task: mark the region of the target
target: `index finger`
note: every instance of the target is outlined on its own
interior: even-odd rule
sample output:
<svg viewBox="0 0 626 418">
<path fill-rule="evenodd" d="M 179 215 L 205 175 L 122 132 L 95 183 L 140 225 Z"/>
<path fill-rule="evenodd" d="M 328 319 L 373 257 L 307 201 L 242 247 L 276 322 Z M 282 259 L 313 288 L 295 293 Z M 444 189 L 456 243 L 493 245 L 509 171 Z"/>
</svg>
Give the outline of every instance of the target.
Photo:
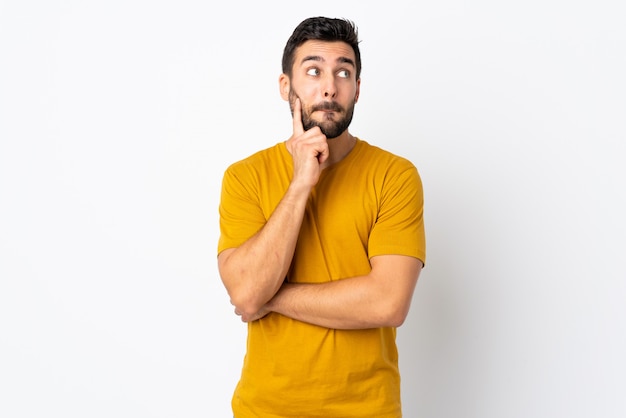
<svg viewBox="0 0 626 418">
<path fill-rule="evenodd" d="M 304 133 L 304 129 L 302 121 L 302 116 L 301 103 L 299 98 L 296 98 L 294 103 L 293 116 L 293 133 L 294 137 L 300 136 Z"/>
</svg>

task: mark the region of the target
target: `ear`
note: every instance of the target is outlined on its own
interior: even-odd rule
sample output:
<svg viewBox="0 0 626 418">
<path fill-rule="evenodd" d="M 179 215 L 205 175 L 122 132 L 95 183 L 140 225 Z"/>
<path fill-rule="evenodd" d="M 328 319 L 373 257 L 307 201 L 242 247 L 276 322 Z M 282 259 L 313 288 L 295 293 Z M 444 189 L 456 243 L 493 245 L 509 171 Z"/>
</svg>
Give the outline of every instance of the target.
<svg viewBox="0 0 626 418">
<path fill-rule="evenodd" d="M 360 78 L 357 80 L 356 91 L 354 102 L 357 104 L 360 93 L 360 82 L 361 82 Z"/>
<path fill-rule="evenodd" d="M 285 74 L 284 73 L 279 76 L 279 86 L 280 94 L 283 100 L 288 101 L 289 99 L 290 86 L 290 82 L 289 77 Z"/>
</svg>

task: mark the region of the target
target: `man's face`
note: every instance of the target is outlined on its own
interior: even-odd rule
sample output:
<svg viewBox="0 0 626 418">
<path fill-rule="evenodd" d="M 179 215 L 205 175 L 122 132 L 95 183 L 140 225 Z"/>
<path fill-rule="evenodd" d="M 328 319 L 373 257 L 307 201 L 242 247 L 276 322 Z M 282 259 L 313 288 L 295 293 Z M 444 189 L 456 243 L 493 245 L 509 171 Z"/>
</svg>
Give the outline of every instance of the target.
<svg viewBox="0 0 626 418">
<path fill-rule="evenodd" d="M 296 49 L 291 80 L 285 75 L 280 76 L 281 94 L 289 101 L 292 114 L 294 107 L 295 99 L 299 97 L 302 105 L 302 120 L 304 129 L 307 130 L 318 125 L 323 133 L 328 139 L 337 137 L 347 129 L 351 122 L 355 104 L 358 99 L 360 80 L 356 80 L 356 71 L 354 50 L 347 44 L 342 42 L 308 41 Z"/>
</svg>

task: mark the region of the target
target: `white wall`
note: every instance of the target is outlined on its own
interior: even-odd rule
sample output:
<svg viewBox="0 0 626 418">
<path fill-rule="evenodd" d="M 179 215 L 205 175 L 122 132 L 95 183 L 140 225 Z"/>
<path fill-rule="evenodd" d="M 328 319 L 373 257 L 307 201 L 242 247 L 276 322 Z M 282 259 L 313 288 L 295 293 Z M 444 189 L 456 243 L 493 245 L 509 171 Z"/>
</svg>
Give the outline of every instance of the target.
<svg viewBox="0 0 626 418">
<path fill-rule="evenodd" d="M 227 417 L 244 350 L 245 328 L 234 315 L 216 271 L 217 209 L 222 172 L 229 163 L 288 137 L 291 126 L 287 108 L 276 90 L 283 45 L 297 23 L 313 14 L 352 18 L 361 29 L 363 61 L 362 93 L 351 132 L 415 161 L 425 184 L 428 259 L 408 320 L 399 331 L 405 417 L 623 417 L 626 413 L 626 277 L 623 266 L 625 246 L 626 37 L 621 2 L 615 1 L 335 2 L 232 2 L 127 0 L 123 1 L 0 1 L 0 415 L 4 417 Z"/>
</svg>

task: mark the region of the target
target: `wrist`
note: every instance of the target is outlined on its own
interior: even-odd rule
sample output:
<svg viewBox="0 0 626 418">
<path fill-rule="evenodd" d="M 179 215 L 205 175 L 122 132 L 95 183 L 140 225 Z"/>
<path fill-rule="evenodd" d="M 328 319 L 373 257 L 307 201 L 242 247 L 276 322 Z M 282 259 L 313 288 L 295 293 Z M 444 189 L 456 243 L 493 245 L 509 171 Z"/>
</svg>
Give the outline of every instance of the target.
<svg viewBox="0 0 626 418">
<path fill-rule="evenodd" d="M 301 197 L 307 199 L 313 187 L 311 184 L 302 180 L 299 180 L 294 177 L 291 182 L 288 188 L 287 193 L 297 197 Z"/>
</svg>

